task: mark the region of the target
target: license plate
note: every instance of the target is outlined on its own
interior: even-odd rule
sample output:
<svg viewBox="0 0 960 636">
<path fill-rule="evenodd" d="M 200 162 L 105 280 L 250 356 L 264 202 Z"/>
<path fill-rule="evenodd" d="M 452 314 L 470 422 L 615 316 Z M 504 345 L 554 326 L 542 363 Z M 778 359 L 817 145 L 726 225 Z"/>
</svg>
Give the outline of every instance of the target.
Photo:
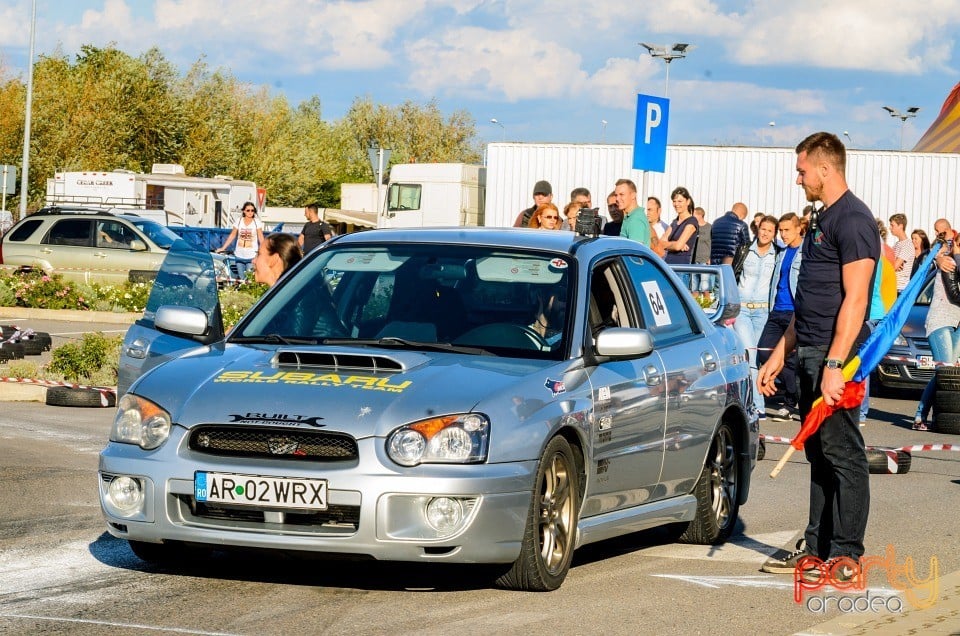
<svg viewBox="0 0 960 636">
<path fill-rule="evenodd" d="M 195 472 L 195 497 L 198 502 L 210 502 L 273 508 L 323 510 L 327 509 L 327 481 L 319 479 L 289 478 L 202 472 Z"/>
<path fill-rule="evenodd" d="M 934 361 L 932 356 L 922 355 L 918 355 L 917 358 L 916 367 L 919 369 L 930 369 L 934 368 Z"/>
</svg>

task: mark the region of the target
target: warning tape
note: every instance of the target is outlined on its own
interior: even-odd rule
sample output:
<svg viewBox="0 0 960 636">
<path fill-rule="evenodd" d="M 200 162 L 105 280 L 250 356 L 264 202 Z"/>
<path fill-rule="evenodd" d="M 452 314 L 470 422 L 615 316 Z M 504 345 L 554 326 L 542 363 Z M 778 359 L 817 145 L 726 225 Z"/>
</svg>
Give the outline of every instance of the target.
<svg viewBox="0 0 960 636">
<path fill-rule="evenodd" d="M 960 444 L 917 444 L 892 448 L 888 447 L 881 447 L 869 445 L 864 447 L 868 449 L 896 452 L 896 451 L 909 452 L 953 451 L 955 452 L 960 451 Z M 790 444 L 793 438 L 760 434 L 760 438 L 769 443 L 782 444 Z"/>
<path fill-rule="evenodd" d="M 105 407 L 109 406 L 109 395 L 117 396 L 115 389 L 77 384 L 68 382 L 26 378 L 0 377 L 0 382 L 6 382 L 28 384 L 50 387 L 63 387 L 86 390 L 93 390 L 98 391 L 100 395 L 101 405 Z"/>
<path fill-rule="evenodd" d="M 960 444 L 924 444 L 922 445 L 914 445 L 898 447 L 892 450 L 897 450 L 907 452 L 938 451 L 960 451 Z"/>
</svg>

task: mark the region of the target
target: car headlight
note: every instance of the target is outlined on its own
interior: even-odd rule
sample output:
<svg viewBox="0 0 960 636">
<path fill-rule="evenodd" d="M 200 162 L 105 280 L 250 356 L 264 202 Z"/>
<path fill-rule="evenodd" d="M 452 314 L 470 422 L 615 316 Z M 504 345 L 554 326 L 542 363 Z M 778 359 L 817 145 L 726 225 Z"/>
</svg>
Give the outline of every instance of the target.
<svg viewBox="0 0 960 636">
<path fill-rule="evenodd" d="M 154 403 L 144 398 L 131 394 L 125 394 L 120 400 L 110 436 L 110 441 L 135 444 L 146 450 L 152 450 L 164 443 L 169 436 L 171 425 L 171 419 L 169 413 Z"/>
<path fill-rule="evenodd" d="M 908 346 L 908 342 L 901 332 L 897 336 L 893 342 L 893 346 L 900 346 L 904 347 Z"/>
<path fill-rule="evenodd" d="M 489 435 L 489 420 L 483 415 L 470 413 L 432 418 L 405 425 L 393 431 L 387 438 L 387 455 L 395 462 L 403 466 L 413 466 L 423 463 L 479 463 L 486 460 Z"/>
</svg>

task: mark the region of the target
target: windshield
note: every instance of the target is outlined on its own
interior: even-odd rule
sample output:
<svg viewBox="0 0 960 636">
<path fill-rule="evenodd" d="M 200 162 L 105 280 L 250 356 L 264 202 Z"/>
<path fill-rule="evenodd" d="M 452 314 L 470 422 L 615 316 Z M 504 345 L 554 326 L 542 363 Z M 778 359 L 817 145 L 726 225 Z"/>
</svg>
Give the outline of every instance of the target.
<svg viewBox="0 0 960 636">
<path fill-rule="evenodd" d="M 169 249 L 180 237 L 166 227 L 150 220 L 144 219 L 131 220 L 132 224 L 149 238 L 154 244 L 163 249 Z"/>
<path fill-rule="evenodd" d="M 403 243 L 394 245 L 358 246 L 330 246 L 280 284 L 232 334 L 231 341 L 283 342 L 401 347 L 431 351 L 446 348 L 460 352 L 562 360 L 569 329 L 568 300 L 571 296 L 571 265 L 566 255 L 461 245 Z"/>
</svg>

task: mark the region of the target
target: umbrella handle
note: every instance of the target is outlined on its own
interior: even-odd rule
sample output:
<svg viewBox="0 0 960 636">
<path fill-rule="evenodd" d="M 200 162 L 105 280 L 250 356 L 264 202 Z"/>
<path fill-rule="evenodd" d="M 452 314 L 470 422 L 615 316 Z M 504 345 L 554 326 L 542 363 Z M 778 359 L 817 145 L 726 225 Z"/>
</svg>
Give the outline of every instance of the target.
<svg viewBox="0 0 960 636">
<path fill-rule="evenodd" d="M 770 478 L 776 478 L 779 474 L 787 462 L 795 451 L 795 448 L 792 446 L 788 446 L 786 451 L 770 474 Z"/>
</svg>

